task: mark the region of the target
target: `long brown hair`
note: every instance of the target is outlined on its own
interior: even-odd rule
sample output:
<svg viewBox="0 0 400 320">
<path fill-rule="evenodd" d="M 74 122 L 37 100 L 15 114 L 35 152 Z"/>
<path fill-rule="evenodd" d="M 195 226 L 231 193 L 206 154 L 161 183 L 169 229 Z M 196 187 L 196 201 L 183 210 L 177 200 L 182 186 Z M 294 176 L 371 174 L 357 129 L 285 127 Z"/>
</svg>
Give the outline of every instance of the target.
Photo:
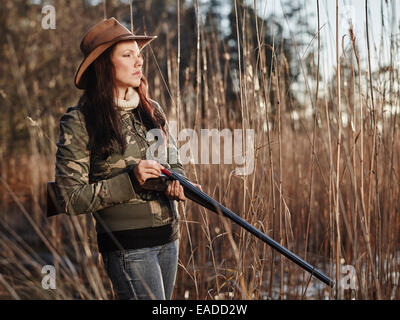
<svg viewBox="0 0 400 320">
<path fill-rule="evenodd" d="M 114 153 L 124 154 L 126 150 L 127 144 L 122 128 L 121 114 L 114 102 L 114 96 L 117 91 L 115 83 L 115 69 L 111 59 L 112 52 L 115 46 L 115 44 L 109 48 L 93 62 L 85 72 L 85 79 L 87 84 L 84 93 L 79 101 L 80 108 L 84 116 L 89 138 L 89 148 L 104 159 Z M 148 86 L 148 82 L 143 75 L 140 85 L 137 89 L 140 99 L 137 109 L 144 124 L 148 130 L 155 128 L 162 130 L 167 138 L 166 124 L 166 120 L 164 116 L 158 109 L 153 107 L 152 103 L 149 101 Z"/>
</svg>

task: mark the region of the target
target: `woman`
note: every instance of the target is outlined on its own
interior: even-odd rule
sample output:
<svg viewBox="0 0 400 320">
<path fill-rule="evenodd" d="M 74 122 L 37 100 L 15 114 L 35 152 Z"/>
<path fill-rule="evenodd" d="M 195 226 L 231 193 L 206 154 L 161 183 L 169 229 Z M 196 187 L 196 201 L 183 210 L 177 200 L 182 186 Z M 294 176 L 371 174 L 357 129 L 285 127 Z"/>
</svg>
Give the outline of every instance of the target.
<svg viewBox="0 0 400 320">
<path fill-rule="evenodd" d="M 167 186 L 159 185 L 157 191 L 146 190 L 145 186 L 149 179 L 158 178 L 164 166 L 180 174 L 185 175 L 174 140 L 169 134 L 165 114 L 159 104 L 148 97 L 147 82 L 142 73 L 143 59 L 140 51 L 156 37 L 134 35 L 113 17 L 93 26 L 82 39 L 81 46 L 84 58 L 75 75 L 75 85 L 84 92 L 77 106 L 69 108 L 60 121 L 60 138 L 56 158 L 56 181 L 60 203 L 66 213 L 72 215 L 94 213 L 98 244 L 106 270 L 120 299 L 171 299 L 176 275 L 178 259 L 179 231 L 177 201 L 185 201 L 184 192 L 178 181 L 169 181 Z M 158 139 L 168 155 L 168 162 L 162 164 L 158 161 L 147 158 L 147 150 Z M 150 129 L 157 129 L 162 135 L 148 135 Z"/>
</svg>

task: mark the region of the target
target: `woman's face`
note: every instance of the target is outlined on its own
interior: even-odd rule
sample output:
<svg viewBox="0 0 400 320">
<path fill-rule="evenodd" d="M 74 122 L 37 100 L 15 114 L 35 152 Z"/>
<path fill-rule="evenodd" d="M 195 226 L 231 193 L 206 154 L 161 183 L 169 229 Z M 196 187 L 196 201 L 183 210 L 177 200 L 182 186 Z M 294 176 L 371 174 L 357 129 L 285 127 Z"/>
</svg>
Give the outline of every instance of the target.
<svg viewBox="0 0 400 320">
<path fill-rule="evenodd" d="M 115 70 L 115 82 L 119 92 L 124 92 L 129 87 L 139 87 L 142 75 L 142 71 L 143 59 L 140 52 L 137 42 L 133 40 L 127 41 L 122 41 L 116 44 L 113 51 L 111 56 L 111 60 L 114 66 Z"/>
</svg>

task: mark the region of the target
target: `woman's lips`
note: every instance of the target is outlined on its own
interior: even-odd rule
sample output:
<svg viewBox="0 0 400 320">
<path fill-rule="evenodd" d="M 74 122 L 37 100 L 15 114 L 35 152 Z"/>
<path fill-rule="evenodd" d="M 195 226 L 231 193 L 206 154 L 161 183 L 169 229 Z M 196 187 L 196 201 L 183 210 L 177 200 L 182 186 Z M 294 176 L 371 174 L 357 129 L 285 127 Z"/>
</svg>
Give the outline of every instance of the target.
<svg viewBox="0 0 400 320">
<path fill-rule="evenodd" d="M 141 76 L 141 71 L 136 71 L 138 72 L 133 73 L 134 76 Z"/>
</svg>

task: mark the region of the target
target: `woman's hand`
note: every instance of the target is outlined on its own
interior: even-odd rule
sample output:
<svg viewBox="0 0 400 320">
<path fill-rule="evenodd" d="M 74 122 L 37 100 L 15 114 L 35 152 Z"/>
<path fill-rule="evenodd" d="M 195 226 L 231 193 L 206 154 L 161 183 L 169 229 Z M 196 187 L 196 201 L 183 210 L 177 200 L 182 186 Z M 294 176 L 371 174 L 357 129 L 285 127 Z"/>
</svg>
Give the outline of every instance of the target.
<svg viewBox="0 0 400 320">
<path fill-rule="evenodd" d="M 172 200 L 185 201 L 186 199 L 183 188 L 177 180 L 173 180 L 175 181 L 169 181 L 167 182 L 168 186 L 165 192 L 165 194 L 168 198 Z"/>
<path fill-rule="evenodd" d="M 159 177 L 161 173 L 161 169 L 163 169 L 163 167 L 161 164 L 154 160 L 140 160 L 138 164 L 138 165 L 133 168 L 133 172 L 135 176 L 138 181 L 140 186 L 144 186 L 143 185 L 147 179 L 152 178 L 157 178 Z"/>
<path fill-rule="evenodd" d="M 143 186 L 146 180 L 152 178 L 158 178 L 161 173 L 161 169 L 165 168 L 161 164 L 154 160 L 140 160 L 137 166 L 133 167 L 133 172 L 140 186 Z M 165 194 L 168 198 L 172 200 L 185 201 L 186 199 L 183 188 L 177 180 L 172 181 L 167 181 L 168 185 Z M 194 186 L 201 190 L 202 190 L 200 185 L 193 183 Z"/>
<path fill-rule="evenodd" d="M 175 180 L 173 181 L 168 181 L 168 186 L 165 192 L 165 194 L 168 198 L 172 200 L 184 201 L 187 199 L 186 198 L 184 194 L 184 190 L 182 186 L 180 185 L 179 181 Z M 201 186 L 198 184 L 192 183 L 195 187 L 201 190 L 202 190 Z"/>
</svg>

